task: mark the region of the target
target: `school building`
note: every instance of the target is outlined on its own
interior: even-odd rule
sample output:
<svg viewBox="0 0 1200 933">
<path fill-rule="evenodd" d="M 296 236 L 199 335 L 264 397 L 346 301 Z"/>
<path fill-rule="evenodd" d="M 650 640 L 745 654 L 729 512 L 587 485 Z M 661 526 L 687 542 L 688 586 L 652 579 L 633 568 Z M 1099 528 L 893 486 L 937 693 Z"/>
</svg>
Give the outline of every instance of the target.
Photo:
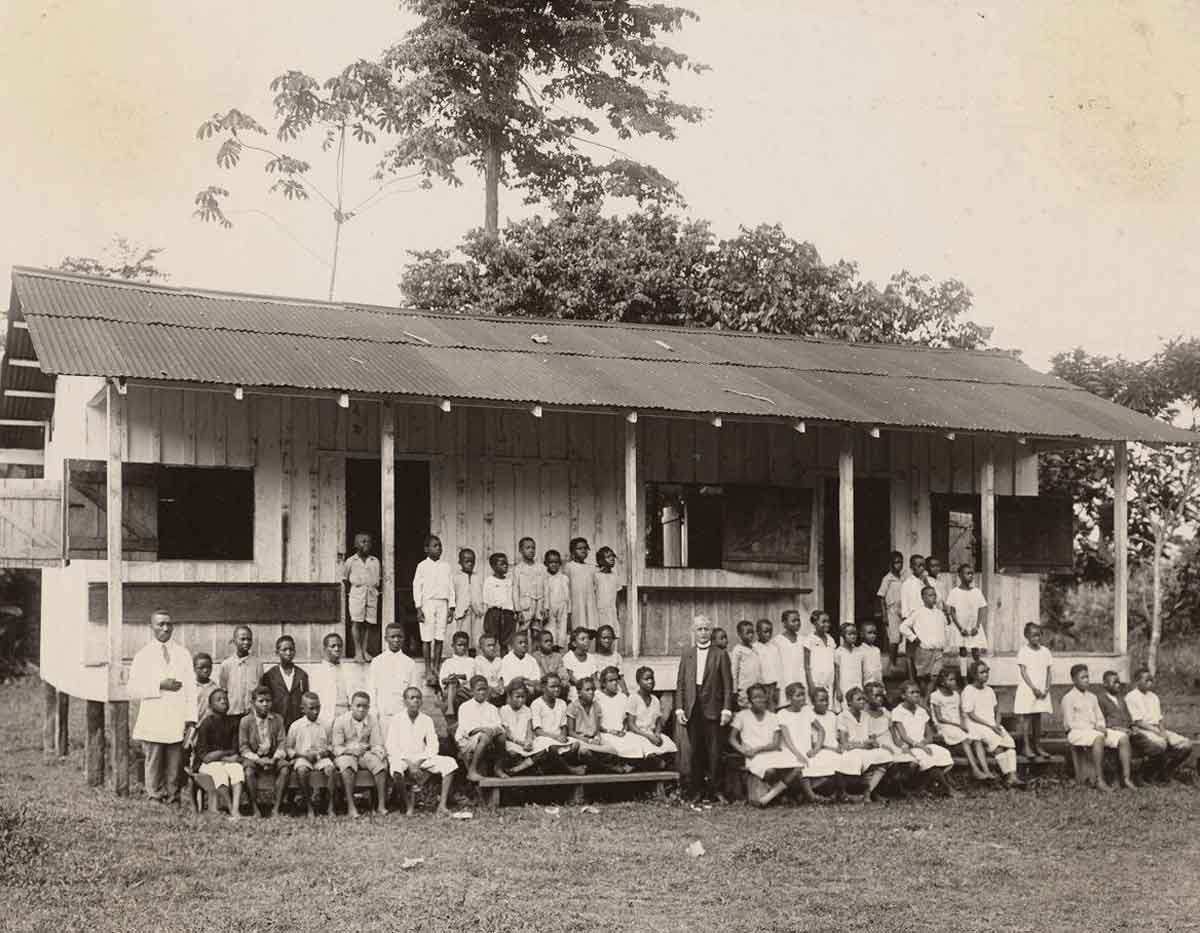
<svg viewBox="0 0 1200 933">
<path fill-rule="evenodd" d="M 1116 450 L 1116 602 L 1111 653 L 1056 658 L 1056 681 L 1079 659 L 1098 670 L 1126 666 L 1126 442 L 1195 443 L 1197 438 L 1033 370 L 1010 353 L 867 345 L 699 329 L 464 316 L 151 285 L 16 268 L 0 375 L 0 441 L 4 460 L 42 464 L 42 479 L 0 479 L 0 564 L 42 567 L 41 671 L 57 692 L 90 701 L 89 728 L 127 730 L 125 682 L 131 655 L 148 640 L 150 611 L 167 608 L 186 647 L 225 656 L 235 624 L 253 624 L 258 653 L 270 658 L 275 635 L 295 635 L 299 660 L 319 658 L 322 635 L 345 626 L 340 568 L 356 531 L 373 532 L 384 569 L 381 621 L 414 620 L 410 583 L 427 532 L 439 534 L 452 564 L 459 547 L 513 555 L 522 535 L 565 554 L 572 535 L 615 549 L 623 584 L 619 649 L 629 667 L 648 663 L 668 689 L 696 613 L 732 631 L 737 621 L 824 606 L 840 621 L 875 616 L 875 592 L 892 549 L 975 563 L 990 609 L 994 683 L 1013 684 L 1022 625 L 1039 617 L 1039 574 L 1071 568 L 1072 503 L 1038 496 L 1037 451 L 1046 446 L 1109 444 Z"/>
</svg>

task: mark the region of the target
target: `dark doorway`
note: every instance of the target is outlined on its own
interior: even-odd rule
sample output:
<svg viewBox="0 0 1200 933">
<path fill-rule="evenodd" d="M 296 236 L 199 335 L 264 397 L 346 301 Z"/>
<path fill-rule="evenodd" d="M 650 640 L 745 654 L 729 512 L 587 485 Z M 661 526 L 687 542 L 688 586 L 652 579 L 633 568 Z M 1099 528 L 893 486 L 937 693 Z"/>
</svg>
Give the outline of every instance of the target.
<svg viewBox="0 0 1200 933">
<path fill-rule="evenodd" d="M 878 585 L 888 567 L 888 555 L 891 550 L 891 504 L 890 483 L 889 479 L 861 478 L 854 481 L 855 616 L 857 621 L 875 618 Z M 831 478 L 825 482 L 823 513 L 823 540 L 822 544 L 824 608 L 835 622 L 842 621 L 840 610 L 840 555 L 838 521 L 838 480 Z"/>
<path fill-rule="evenodd" d="M 396 460 L 395 465 L 395 555 L 381 554 L 381 462 L 377 459 L 348 458 L 346 462 L 346 555 L 353 553 L 353 541 L 355 533 L 366 532 L 372 536 L 375 556 L 380 559 L 384 575 L 394 573 L 396 603 L 394 618 L 405 626 L 407 640 L 411 646 L 419 636 L 415 607 L 412 600 L 411 582 L 418 564 L 424 558 L 423 543 L 430 530 L 430 467 L 427 460 Z M 373 626 L 368 650 L 373 656 L 381 650 L 381 633 L 378 626 Z M 357 646 L 352 644 L 352 634 L 347 621 L 346 641 L 348 657 L 352 652 L 357 658 Z"/>
</svg>

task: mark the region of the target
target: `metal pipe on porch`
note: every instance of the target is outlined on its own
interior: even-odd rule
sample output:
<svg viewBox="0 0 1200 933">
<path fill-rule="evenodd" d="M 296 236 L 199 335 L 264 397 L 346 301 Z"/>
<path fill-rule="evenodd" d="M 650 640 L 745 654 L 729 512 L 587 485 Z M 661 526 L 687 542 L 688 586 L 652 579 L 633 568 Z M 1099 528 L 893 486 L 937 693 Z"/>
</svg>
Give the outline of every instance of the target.
<svg viewBox="0 0 1200 933">
<path fill-rule="evenodd" d="M 106 464 L 107 552 L 108 718 L 110 752 L 108 770 L 114 792 L 119 796 L 127 796 L 129 792 L 129 715 L 124 666 L 122 535 L 123 515 L 123 460 L 126 426 L 126 398 L 111 380 L 106 386 L 108 455 Z"/>
<path fill-rule="evenodd" d="M 1124 656 L 1128 651 L 1128 448 L 1126 442 L 1114 443 L 1114 516 L 1113 520 L 1114 582 L 1113 650 L 1116 654 Z"/>
<path fill-rule="evenodd" d="M 854 435 L 851 429 L 844 429 L 841 434 L 838 462 L 839 495 L 838 504 L 839 544 L 840 554 L 839 607 L 841 618 L 833 621 L 837 624 L 855 620 L 855 559 L 854 536 Z"/>
<path fill-rule="evenodd" d="M 626 594 L 626 609 L 627 619 L 626 632 L 634 658 L 640 656 L 642 647 L 639 593 L 640 576 L 643 557 L 639 544 L 639 535 L 641 524 L 638 505 L 640 480 L 638 457 L 638 423 L 625 418 L 624 474 L 624 504 L 626 532 L 626 557 L 628 580 Z"/>
<path fill-rule="evenodd" d="M 382 634 L 384 626 L 394 621 L 396 596 L 395 539 L 395 410 L 392 402 L 383 401 L 380 408 L 381 506 L 381 534 L 380 551 L 382 558 L 382 582 L 379 620 Z M 365 659 L 366 647 L 356 645 L 356 657 Z"/>
</svg>

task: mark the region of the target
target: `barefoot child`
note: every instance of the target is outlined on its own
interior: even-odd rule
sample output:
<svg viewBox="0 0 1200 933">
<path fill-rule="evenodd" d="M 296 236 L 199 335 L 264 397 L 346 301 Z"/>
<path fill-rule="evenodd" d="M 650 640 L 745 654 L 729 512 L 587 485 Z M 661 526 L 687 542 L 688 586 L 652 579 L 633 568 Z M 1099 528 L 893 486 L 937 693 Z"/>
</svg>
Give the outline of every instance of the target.
<svg viewBox="0 0 1200 933">
<path fill-rule="evenodd" d="M 518 559 L 513 572 L 513 586 L 518 630 L 527 632 L 532 639 L 541 628 L 546 614 L 545 607 L 545 594 L 548 575 L 545 567 L 536 563 L 536 543 L 532 537 L 521 537 L 518 543 Z"/>
<path fill-rule="evenodd" d="M 653 671 L 648 667 L 638 667 L 635 677 L 638 689 L 627 701 L 626 724 L 628 731 L 644 740 L 644 754 L 649 759 L 656 759 L 654 766 L 662 768 L 664 758 L 677 752 L 677 747 L 670 737 L 662 735 L 663 715 L 660 701 L 654 694 L 655 680 Z"/>
<path fill-rule="evenodd" d="M 620 673 L 617 667 L 611 665 L 602 669 L 600 677 L 602 688 L 594 701 L 599 710 L 600 733 L 605 744 L 621 759 L 641 761 L 645 756 L 645 744 L 639 736 L 630 733 L 626 727 L 626 713 L 628 706 L 628 697 L 620 691 Z"/>
<path fill-rule="evenodd" d="M 566 574 L 562 572 L 562 559 L 558 550 L 546 550 L 544 561 L 547 576 L 545 582 L 545 615 L 544 628 L 552 633 L 555 645 L 565 645 L 570 630 L 571 598 L 570 582 Z"/>
<path fill-rule="evenodd" d="M 892 763 L 893 757 L 890 751 L 880 747 L 876 737 L 871 733 L 870 722 L 865 712 L 866 702 L 864 688 L 852 685 L 845 693 L 845 707 L 837 718 L 838 743 L 841 756 L 840 773 L 848 778 L 861 778 L 865 782 L 864 803 L 872 802 L 874 793 Z"/>
<path fill-rule="evenodd" d="M 447 716 L 454 716 L 459 705 L 470 698 L 469 681 L 475 673 L 475 660 L 468 655 L 470 640 L 466 631 L 457 631 L 451 639 L 452 655 L 443 662 L 439 672 L 439 679 L 445 701 L 445 711 Z"/>
<path fill-rule="evenodd" d="M 877 592 L 880 603 L 880 617 L 885 627 L 891 667 L 896 667 L 899 647 L 901 640 L 900 626 L 903 619 L 901 612 L 901 588 L 903 580 L 904 562 L 903 554 L 898 551 L 892 551 L 889 557 L 889 571 L 884 575 Z"/>
<path fill-rule="evenodd" d="M 477 673 L 470 681 L 472 697 L 458 708 L 458 720 L 455 736 L 460 761 L 466 765 L 468 780 L 477 781 L 483 776 L 481 769 L 504 753 L 504 730 L 497 707 L 489 699 L 489 685 L 487 679 Z"/>
<path fill-rule="evenodd" d="M 803 650 L 803 661 L 808 697 L 812 699 L 817 688 L 824 688 L 831 699 L 838 693 L 835 654 L 836 644 L 829 634 L 830 616 L 822 610 L 815 610 L 811 616 L 812 634 L 805 642 Z M 836 732 L 830 738 L 836 742 Z"/>
<path fill-rule="evenodd" d="M 569 546 L 570 558 L 563 570 L 568 579 L 571 602 L 571 625 L 576 628 L 582 627 L 592 631 L 599 625 L 595 589 L 595 568 L 586 562 L 590 549 L 586 538 L 577 537 L 572 539 Z"/>
<path fill-rule="evenodd" d="M 576 683 L 577 697 L 568 706 L 566 712 L 568 738 L 576 742 L 582 759 L 589 770 L 609 764 L 609 760 L 614 756 L 613 750 L 605 743 L 600 730 L 599 709 L 595 701 L 595 680 L 590 676 L 583 676 Z"/>
<path fill-rule="evenodd" d="M 952 631 L 957 634 L 957 640 L 960 669 L 965 676 L 968 663 L 978 661 L 987 654 L 988 642 L 986 630 L 987 602 L 980 590 L 974 586 L 974 571 L 970 564 L 963 563 L 958 567 L 958 585 L 951 590 L 945 599 L 946 611 L 952 626 Z"/>
<path fill-rule="evenodd" d="M 293 770 L 296 774 L 307 817 L 313 819 L 313 771 L 319 772 L 321 776 L 317 789 L 329 788 L 334 772 L 334 765 L 328 727 L 320 720 L 321 702 L 318 695 L 310 691 L 304 694 L 301 701 L 302 716 L 293 723 L 288 732 L 287 747 Z"/>
<path fill-rule="evenodd" d="M 567 703 L 561 697 L 563 685 L 560 676 L 554 673 L 546 673 L 542 679 L 542 693 L 530 706 L 532 719 L 534 751 L 546 753 L 548 762 L 553 763 L 556 759 L 574 755 L 578 744 L 567 738 Z M 583 766 L 568 766 L 568 770 L 580 774 L 584 773 Z M 550 634 L 543 631 L 543 636 Z"/>
<path fill-rule="evenodd" d="M 485 610 L 482 591 L 483 585 L 483 576 L 477 569 L 475 551 L 469 548 L 461 548 L 458 555 L 459 566 L 452 577 L 454 592 L 454 625 L 457 630 L 466 632 L 470 643 L 476 643 L 482 633 L 482 623 Z"/>
<path fill-rule="evenodd" d="M 864 690 L 867 683 L 883 681 L 882 656 L 878 643 L 878 626 L 873 622 L 868 621 L 862 625 L 860 650 L 862 655 L 862 673 Z"/>
<path fill-rule="evenodd" d="M 612 625 L 606 624 L 600 626 L 596 631 L 596 641 L 594 650 L 592 654 L 595 660 L 596 668 L 601 671 L 605 668 L 611 666 L 616 668 L 619 674 L 619 684 L 622 694 L 627 695 L 628 691 L 623 675 L 622 657 L 614 648 L 616 637 L 616 631 Z"/>
<path fill-rule="evenodd" d="M 930 722 L 929 714 L 920 705 L 921 694 L 919 684 L 910 680 L 903 684 L 901 690 L 902 702 L 891 713 L 891 734 L 897 754 L 909 756 L 926 780 L 933 780 L 940 784 L 948 796 L 958 796 L 949 781 L 948 774 L 953 765 L 952 757 L 946 748 L 930 743 L 928 733 Z"/>
<path fill-rule="evenodd" d="M 1185 737 L 1165 727 L 1159 698 L 1153 690 L 1154 678 L 1147 668 L 1139 668 L 1133 674 L 1133 687 L 1125 694 L 1125 703 L 1132 725 L 1131 740 L 1151 758 L 1151 763 L 1157 766 L 1157 780 L 1168 783 L 1173 773 L 1188 759 L 1193 744 Z"/>
<path fill-rule="evenodd" d="M 740 710 L 734 717 L 731 724 L 730 745 L 744 757 L 746 770 L 769 785 L 767 790 L 752 803 L 763 808 L 788 789 L 789 783 L 800 778 L 801 761 L 792 752 L 783 748 L 780 722 L 777 714 L 768 709 L 768 698 L 762 685 L 752 685 L 749 691 L 750 708 Z"/>
<path fill-rule="evenodd" d="M 421 689 L 411 685 L 404 692 L 405 711 L 391 720 L 385 742 L 387 760 L 406 815 L 412 815 L 416 802 L 416 788 L 410 793 L 406 783 L 411 779 L 415 785 L 423 785 L 431 774 L 440 777 L 440 793 L 437 813 L 442 816 L 448 812 L 447 803 L 457 765 L 453 758 L 440 754 L 439 743 L 432 719 L 420 710 L 423 697 Z"/>
<path fill-rule="evenodd" d="M 370 695 L 364 691 L 357 691 L 352 695 L 350 712 L 341 714 L 334 722 L 331 733 L 331 742 L 335 768 L 340 773 L 347 806 L 347 816 L 359 817 L 361 813 L 354 798 L 357 775 L 360 768 L 370 772 L 376 789 L 376 813 L 386 815 L 386 797 L 387 761 L 383 735 L 377 720 L 370 710 Z"/>
<path fill-rule="evenodd" d="M 830 708 L 830 694 L 828 689 L 818 685 L 809 696 L 811 702 L 807 713 L 812 733 L 812 743 L 809 755 L 809 769 L 815 773 L 828 770 L 833 773 L 833 787 L 835 796 L 840 800 L 844 794 L 843 783 L 841 779 L 844 766 L 841 758 L 836 716 Z"/>
<path fill-rule="evenodd" d="M 1048 760 L 1051 756 L 1041 746 L 1042 715 L 1053 713 L 1050 691 L 1052 663 L 1051 651 L 1041 645 L 1042 629 L 1035 623 L 1027 623 L 1024 628 L 1025 645 L 1020 648 L 1016 659 L 1019 673 L 1017 688 L 1014 700 L 1014 711 L 1021 719 L 1021 736 L 1026 756 L 1032 759 Z"/>
<path fill-rule="evenodd" d="M 1104 751 L 1106 747 L 1120 751 L 1123 744 L 1128 749 L 1129 739 L 1127 734 L 1107 728 L 1102 710 L 1095 695 L 1090 689 L 1089 672 L 1086 664 L 1075 664 L 1069 669 L 1073 687 L 1065 693 L 1061 702 L 1061 713 L 1064 726 L 1067 730 L 1067 741 L 1072 747 L 1087 750 L 1090 755 L 1090 775 L 1076 763 L 1076 779 L 1081 784 L 1093 784 L 1101 790 L 1109 791 L 1113 789 L 1105 780 L 1103 770 Z"/>
<path fill-rule="evenodd" d="M 483 625 L 484 637 L 490 635 L 495 639 L 500 653 L 506 650 L 517 626 L 512 578 L 508 575 L 509 565 L 507 555 L 497 552 L 488 557 L 492 573 L 483 583 L 483 598 L 485 609 Z"/>
<path fill-rule="evenodd" d="M 532 715 L 525 701 L 527 694 L 523 681 L 517 680 L 507 688 L 507 704 L 501 708 L 499 714 L 505 737 L 505 751 L 508 759 L 503 770 L 498 767 L 495 773 L 500 777 L 520 773 L 534 766 L 545 754 L 535 749 Z M 524 635 L 524 631 L 517 634 Z"/>
<path fill-rule="evenodd" d="M 474 660 L 474 673 L 485 678 L 489 688 L 489 698 L 497 706 L 503 705 L 506 694 L 506 687 L 502 670 L 502 664 L 501 659 L 498 655 L 498 644 L 496 636 L 490 633 L 485 633 L 481 638 L 479 644 L 479 653 Z"/>
<path fill-rule="evenodd" d="M 795 682 L 786 687 L 784 691 L 788 706 L 778 712 L 783 748 L 791 753 L 800 764 L 800 775 L 791 779 L 791 786 L 799 789 L 804 798 L 811 803 L 817 802 L 814 791 L 836 782 L 836 767 L 832 766 L 828 758 L 814 764 L 812 759 L 814 734 L 812 709 L 807 705 L 807 694 L 803 684 Z"/>
<path fill-rule="evenodd" d="M 910 655 L 909 662 L 923 695 L 927 697 L 942 668 L 947 636 L 947 622 L 945 614 L 937 605 L 937 590 L 932 586 L 926 585 L 921 590 L 922 605 L 911 613 L 901 625 L 901 631 L 907 639 L 907 649 Z"/>
<path fill-rule="evenodd" d="M 418 564 L 412 583 L 413 599 L 416 607 L 426 671 L 437 671 L 441 664 L 447 621 L 454 615 L 456 595 L 450 566 L 442 559 L 443 548 L 440 538 L 435 535 L 427 535 L 424 545 L 425 559 Z"/>
<path fill-rule="evenodd" d="M 392 717 L 404 712 L 404 691 L 411 686 L 421 686 L 424 679 L 424 669 L 403 651 L 404 631 L 402 624 L 392 622 L 385 627 L 383 651 L 371 660 L 368 670 L 367 691 L 371 698 L 371 709 L 380 726 L 381 735 L 385 737 Z"/>
<path fill-rule="evenodd" d="M 271 711 L 272 693 L 266 686 L 259 686 L 253 693 L 253 712 L 240 719 L 238 734 L 239 752 L 254 816 L 260 816 L 257 795 L 260 777 L 269 777 L 273 779 L 274 802 L 265 815 L 269 818 L 278 812 L 287 789 L 291 770 L 286 747 L 287 732 L 282 716 Z"/>
<path fill-rule="evenodd" d="M 957 689 L 957 670 L 948 667 L 942 669 L 938 676 L 936 689 L 929 695 L 929 709 L 934 730 L 948 749 L 962 745 L 974 778 L 986 782 L 991 776 L 986 764 L 986 757 L 977 756 L 975 744 L 970 738 L 967 724 L 962 707 L 962 699 Z"/>
<path fill-rule="evenodd" d="M 228 811 L 230 820 L 240 819 L 240 803 L 246 775 L 239 759 L 238 731 L 240 717 L 228 715 L 229 701 L 226 691 L 218 687 L 209 695 L 209 714 L 196 726 L 192 767 L 194 772 L 207 778 L 213 786 L 214 794 L 207 811 L 212 813 L 222 806 Z"/>
<path fill-rule="evenodd" d="M 1010 786 L 1017 786 L 1021 783 L 1017 777 L 1017 758 L 1015 750 L 1015 741 L 999 721 L 997 715 L 997 698 L 992 688 L 988 685 L 989 671 L 988 665 L 981 661 L 973 661 L 968 668 L 969 683 L 963 690 L 961 696 L 961 707 L 970 740 L 976 745 L 976 755 L 986 771 L 987 754 L 993 754 L 1005 782 Z"/>
<path fill-rule="evenodd" d="M 381 566 L 378 558 L 371 555 L 373 537 L 366 533 L 359 533 L 354 536 L 355 552 L 344 562 L 342 575 L 347 598 L 348 616 L 351 620 L 356 659 L 360 661 L 369 660 L 368 647 L 368 628 L 378 624 L 378 601 L 381 578 Z"/>
</svg>

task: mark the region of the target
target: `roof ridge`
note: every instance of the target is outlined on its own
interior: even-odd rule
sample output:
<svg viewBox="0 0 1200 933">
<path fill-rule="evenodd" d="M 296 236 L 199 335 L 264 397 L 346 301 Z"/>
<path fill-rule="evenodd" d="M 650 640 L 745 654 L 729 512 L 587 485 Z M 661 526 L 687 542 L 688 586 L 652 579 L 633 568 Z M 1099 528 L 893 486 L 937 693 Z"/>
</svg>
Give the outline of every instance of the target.
<svg viewBox="0 0 1200 933">
<path fill-rule="evenodd" d="M 531 326 L 561 326 L 671 333 L 718 335 L 722 337 L 796 342 L 928 354 L 976 355 L 988 358 L 1006 358 L 1042 375 L 1020 359 L 1019 351 L 1000 348 L 969 349 L 949 347 L 935 347 L 913 344 L 841 340 L 829 337 L 732 330 L 723 328 L 634 322 L 589 320 L 467 313 L 375 304 L 367 302 L 321 300 L 261 293 L 190 287 L 102 277 L 14 264 L 12 273 L 86 283 L 98 286 L 204 298 L 258 301 L 395 316 L 404 315 L 442 320 L 470 320 L 511 325 L 524 324 Z"/>
</svg>

